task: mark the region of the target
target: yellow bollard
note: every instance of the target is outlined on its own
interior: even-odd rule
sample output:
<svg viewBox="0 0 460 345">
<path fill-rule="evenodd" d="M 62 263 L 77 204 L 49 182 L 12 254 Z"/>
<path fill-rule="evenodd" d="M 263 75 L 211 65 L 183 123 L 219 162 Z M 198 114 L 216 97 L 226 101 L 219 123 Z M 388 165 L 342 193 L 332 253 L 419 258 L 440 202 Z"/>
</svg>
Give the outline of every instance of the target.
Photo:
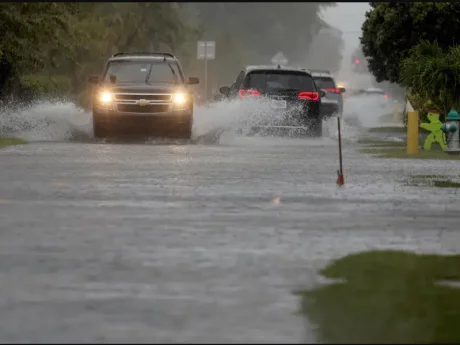
<svg viewBox="0 0 460 345">
<path fill-rule="evenodd" d="M 399 105 L 397 100 L 395 100 L 394 103 L 393 120 L 396 123 L 400 122 L 399 121 L 399 109 L 398 105 Z"/>
<path fill-rule="evenodd" d="M 415 155 L 418 154 L 418 141 L 419 125 L 419 121 L 418 112 L 416 111 L 409 111 L 408 113 L 407 136 L 407 154 L 411 155 Z"/>
</svg>

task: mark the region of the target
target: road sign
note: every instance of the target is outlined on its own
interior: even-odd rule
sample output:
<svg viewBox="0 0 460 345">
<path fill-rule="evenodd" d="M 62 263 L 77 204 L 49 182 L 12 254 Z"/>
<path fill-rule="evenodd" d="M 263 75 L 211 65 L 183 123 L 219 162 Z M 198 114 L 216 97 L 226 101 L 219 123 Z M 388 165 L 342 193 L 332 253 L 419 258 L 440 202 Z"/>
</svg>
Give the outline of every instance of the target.
<svg viewBox="0 0 460 345">
<path fill-rule="evenodd" d="M 214 60 L 215 58 L 215 42 L 213 41 L 198 41 L 197 44 L 197 59 L 200 60 Z"/>
<path fill-rule="evenodd" d="M 287 65 L 288 61 L 288 60 L 280 50 L 272 59 L 271 62 L 275 65 Z"/>
</svg>

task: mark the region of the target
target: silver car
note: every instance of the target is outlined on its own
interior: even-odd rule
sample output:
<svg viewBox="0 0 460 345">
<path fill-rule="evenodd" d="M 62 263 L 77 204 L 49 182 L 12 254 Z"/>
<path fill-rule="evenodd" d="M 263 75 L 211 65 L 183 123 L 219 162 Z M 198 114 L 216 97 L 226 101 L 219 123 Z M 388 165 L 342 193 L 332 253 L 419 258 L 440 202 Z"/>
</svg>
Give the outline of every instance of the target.
<svg viewBox="0 0 460 345">
<path fill-rule="evenodd" d="M 327 118 L 336 115 L 341 117 L 343 112 L 343 98 L 342 93 L 346 92 L 344 87 L 338 87 L 330 71 L 326 70 L 310 70 L 310 71 L 318 89 L 324 90 L 326 94 L 322 99 L 322 103 L 321 112 L 323 118 Z"/>
</svg>

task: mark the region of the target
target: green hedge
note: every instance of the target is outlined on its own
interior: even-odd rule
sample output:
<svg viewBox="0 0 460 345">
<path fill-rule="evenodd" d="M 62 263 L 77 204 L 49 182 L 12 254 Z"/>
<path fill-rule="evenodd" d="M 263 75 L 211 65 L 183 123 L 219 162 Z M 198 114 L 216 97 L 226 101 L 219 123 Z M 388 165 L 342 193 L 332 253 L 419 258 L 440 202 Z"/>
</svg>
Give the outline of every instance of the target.
<svg viewBox="0 0 460 345">
<path fill-rule="evenodd" d="M 72 86 L 69 78 L 65 76 L 48 76 L 42 75 L 31 74 L 27 75 L 24 75 L 20 77 L 21 86 L 25 89 L 32 93 L 33 96 L 38 97 L 46 97 L 55 98 L 64 97 L 70 95 L 72 91 Z"/>
</svg>

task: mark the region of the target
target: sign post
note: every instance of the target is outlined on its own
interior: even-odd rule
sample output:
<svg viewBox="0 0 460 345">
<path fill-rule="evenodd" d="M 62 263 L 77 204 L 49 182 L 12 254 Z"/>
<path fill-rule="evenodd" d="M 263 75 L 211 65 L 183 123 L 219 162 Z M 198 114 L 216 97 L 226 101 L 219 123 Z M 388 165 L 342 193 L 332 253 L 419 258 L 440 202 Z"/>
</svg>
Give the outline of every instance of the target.
<svg viewBox="0 0 460 345">
<path fill-rule="evenodd" d="M 342 149 L 341 130 L 340 117 L 337 117 L 338 131 L 339 154 L 339 169 L 337 172 L 338 176 L 336 182 L 337 185 L 339 186 L 343 186 L 344 184 L 343 168 L 342 161 Z"/>
<path fill-rule="evenodd" d="M 207 68 L 208 70 L 207 61 L 210 60 L 214 60 L 215 58 L 215 42 L 213 41 L 198 41 L 197 44 L 197 59 L 200 60 L 204 60 L 204 84 L 205 100 L 207 100 L 207 88 L 208 90 L 207 83 L 208 79 L 207 75 L 208 73 Z"/>
<path fill-rule="evenodd" d="M 283 66 L 287 65 L 288 61 L 288 60 L 285 56 L 280 50 L 271 60 L 271 61 L 273 64 L 274 65 L 278 65 Z"/>
</svg>

